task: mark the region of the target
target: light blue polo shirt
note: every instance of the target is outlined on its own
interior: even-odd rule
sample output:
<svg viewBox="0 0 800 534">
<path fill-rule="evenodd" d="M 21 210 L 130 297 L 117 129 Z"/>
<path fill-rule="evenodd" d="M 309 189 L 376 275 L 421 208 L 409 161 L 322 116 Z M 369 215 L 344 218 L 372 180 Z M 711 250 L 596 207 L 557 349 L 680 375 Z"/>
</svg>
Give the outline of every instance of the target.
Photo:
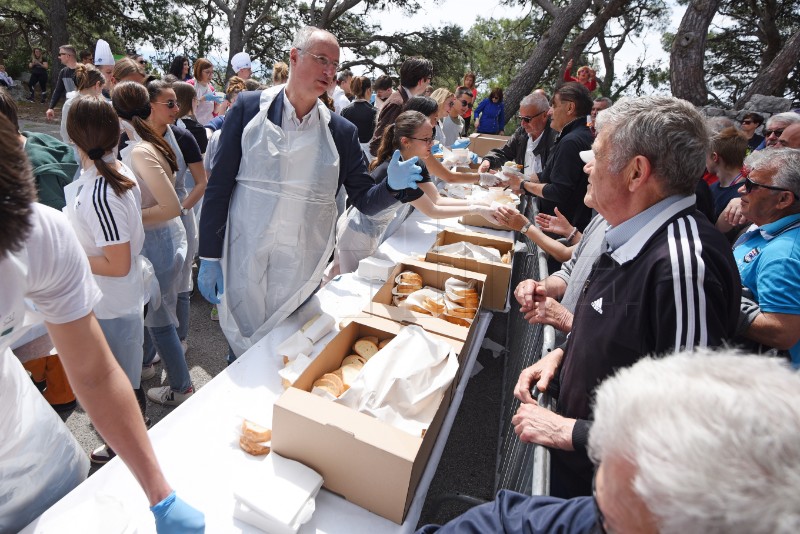
<svg viewBox="0 0 800 534">
<path fill-rule="evenodd" d="M 763 312 L 800 315 L 800 226 L 788 229 L 800 221 L 800 214 L 794 214 L 762 226 L 742 236 L 734 250 L 734 255 L 743 285 L 751 290 Z M 800 341 L 789 350 L 794 367 L 800 367 Z"/>
</svg>

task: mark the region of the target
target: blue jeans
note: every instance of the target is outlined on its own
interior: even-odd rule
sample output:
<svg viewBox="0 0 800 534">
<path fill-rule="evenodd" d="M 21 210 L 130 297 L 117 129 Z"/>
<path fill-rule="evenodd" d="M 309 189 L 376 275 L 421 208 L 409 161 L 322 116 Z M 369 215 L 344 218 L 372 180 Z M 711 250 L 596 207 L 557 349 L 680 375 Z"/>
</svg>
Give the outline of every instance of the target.
<svg viewBox="0 0 800 534">
<path fill-rule="evenodd" d="M 144 366 L 150 365 L 155 356 L 156 351 L 160 354 L 166 370 L 168 382 L 172 391 L 185 392 L 192 384 L 185 358 L 176 329 L 173 324 L 161 327 L 145 327 L 144 345 Z"/>
<path fill-rule="evenodd" d="M 176 309 L 176 313 L 179 323 L 177 329 L 177 333 L 180 340 L 183 341 L 187 338 L 189 330 L 190 302 L 191 292 L 182 292 L 178 294 Z"/>
</svg>

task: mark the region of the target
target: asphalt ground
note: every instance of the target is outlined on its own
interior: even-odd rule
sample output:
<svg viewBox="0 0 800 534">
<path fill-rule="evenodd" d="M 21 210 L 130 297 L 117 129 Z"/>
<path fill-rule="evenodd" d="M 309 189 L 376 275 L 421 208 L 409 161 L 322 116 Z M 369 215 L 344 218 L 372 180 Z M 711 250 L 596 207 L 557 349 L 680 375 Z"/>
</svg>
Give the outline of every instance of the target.
<svg viewBox="0 0 800 534">
<path fill-rule="evenodd" d="M 461 499 L 452 497 L 460 495 L 485 500 L 493 499 L 500 416 L 500 405 L 503 369 L 503 359 L 488 349 L 481 349 L 475 369 L 479 369 L 470 380 L 434 478 L 429 489 L 419 524 L 444 523 L 467 510 L 471 505 Z M 226 367 L 227 344 L 217 323 L 210 319 L 211 305 L 196 291 L 191 300 L 190 325 L 186 358 L 193 384 L 198 390 Z M 70 412 L 61 415 L 87 454 L 103 443 L 85 413 L 80 406 Z M 47 123 L 35 116 L 35 120 L 20 118 L 20 129 L 45 133 L 59 137 L 59 121 Z M 505 346 L 507 314 L 496 313 L 485 338 Z M 147 414 L 154 426 L 170 413 L 172 409 L 148 401 Z M 167 384 L 163 366 L 159 364 L 155 378 L 142 383 L 145 389 Z M 93 466 L 90 475 L 102 468 Z M 196 469 L 201 471 L 204 467 L 197 464 Z"/>
</svg>

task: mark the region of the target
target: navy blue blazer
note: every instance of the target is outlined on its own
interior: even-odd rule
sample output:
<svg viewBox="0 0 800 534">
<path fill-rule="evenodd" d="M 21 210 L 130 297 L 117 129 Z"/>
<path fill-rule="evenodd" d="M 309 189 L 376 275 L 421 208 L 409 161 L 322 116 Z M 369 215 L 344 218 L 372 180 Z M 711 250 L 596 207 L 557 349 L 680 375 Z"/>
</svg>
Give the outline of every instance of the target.
<svg viewBox="0 0 800 534">
<path fill-rule="evenodd" d="M 211 177 L 205 193 L 199 227 L 200 235 L 199 256 L 207 258 L 221 258 L 230 202 L 235 185 L 242 156 L 241 140 L 244 128 L 260 110 L 261 91 L 241 92 L 235 104 L 228 112 L 222 130 L 219 147 L 213 161 Z M 350 203 L 354 205 L 363 213 L 369 215 L 375 214 L 398 201 L 385 180 L 376 184 L 370 175 L 359 143 L 357 128 L 344 118 L 332 113 L 329 127 L 340 158 L 338 188 L 345 187 Z M 281 127 L 283 108 L 283 90 L 272 102 L 268 112 L 268 120 Z"/>
</svg>

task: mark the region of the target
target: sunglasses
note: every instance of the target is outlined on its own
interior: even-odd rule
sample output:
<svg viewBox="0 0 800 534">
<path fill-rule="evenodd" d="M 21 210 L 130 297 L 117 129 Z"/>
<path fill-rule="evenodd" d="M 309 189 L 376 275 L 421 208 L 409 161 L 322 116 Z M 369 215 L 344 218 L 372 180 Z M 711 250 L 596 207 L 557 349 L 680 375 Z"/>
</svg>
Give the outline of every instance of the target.
<svg viewBox="0 0 800 534">
<path fill-rule="evenodd" d="M 532 116 L 528 116 L 518 115 L 519 120 L 524 123 L 529 123 L 534 119 L 539 116 L 547 112 L 549 110 L 544 110 Z"/>
<path fill-rule="evenodd" d="M 755 189 L 761 188 L 775 191 L 788 192 L 792 193 L 796 200 L 800 200 L 797 194 L 787 189 L 774 186 L 757 183 L 751 180 L 749 176 L 746 177 L 743 185 L 747 194 L 749 194 Z"/>
<path fill-rule="evenodd" d="M 423 138 L 409 137 L 409 139 L 418 140 L 423 142 L 427 144 L 433 144 L 434 140 L 434 138 L 433 137 Z"/>
<path fill-rule="evenodd" d="M 461 104 L 469 109 L 471 109 L 473 108 L 473 104 L 468 102 L 468 101 L 462 99 L 461 101 L 460 99 Z"/>
<path fill-rule="evenodd" d="M 776 137 L 780 137 L 785 129 L 776 129 L 772 130 L 766 129 L 764 131 L 764 136 L 766 137 L 770 137 L 773 133 Z"/>
<path fill-rule="evenodd" d="M 741 124 L 744 125 L 749 125 L 754 123 L 754 121 L 747 119 L 749 120 L 745 120 L 741 121 Z"/>
<path fill-rule="evenodd" d="M 175 100 L 170 99 L 165 102 L 152 102 L 152 104 L 156 104 L 165 105 L 170 109 L 179 108 L 179 103 Z"/>
</svg>

